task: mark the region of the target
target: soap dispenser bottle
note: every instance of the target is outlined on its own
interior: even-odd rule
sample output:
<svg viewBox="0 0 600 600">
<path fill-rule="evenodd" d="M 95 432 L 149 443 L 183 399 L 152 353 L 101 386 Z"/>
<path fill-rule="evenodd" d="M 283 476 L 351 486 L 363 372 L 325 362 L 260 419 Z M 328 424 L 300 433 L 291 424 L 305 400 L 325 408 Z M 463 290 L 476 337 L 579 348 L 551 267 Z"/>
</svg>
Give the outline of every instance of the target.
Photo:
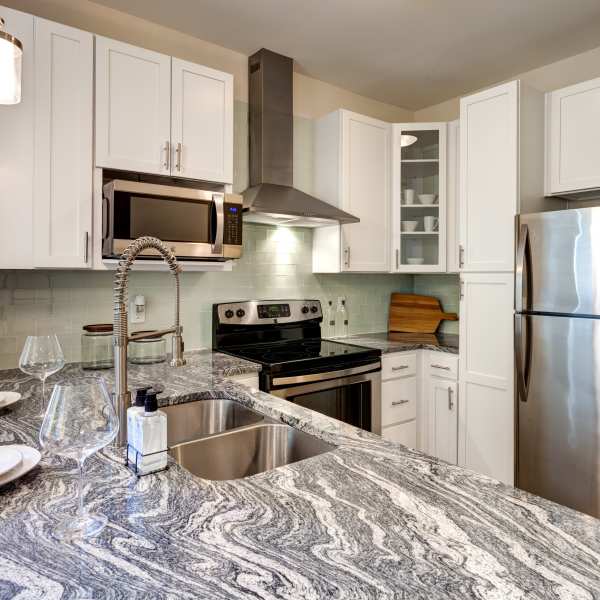
<svg viewBox="0 0 600 600">
<path fill-rule="evenodd" d="M 127 457 L 129 463 L 135 464 L 136 460 L 136 452 L 131 442 L 134 429 L 136 425 L 135 421 L 136 417 L 142 415 L 145 411 L 145 400 L 147 393 L 152 389 L 150 386 L 137 388 L 134 403 L 127 411 L 127 432 L 128 436 Z"/>
<path fill-rule="evenodd" d="M 144 413 L 134 415 L 134 425 L 132 435 L 129 443 L 135 449 L 136 470 L 139 475 L 144 475 L 165 469 L 167 465 L 167 415 L 158 409 L 157 400 L 157 393 L 153 390 L 149 390 L 145 398 Z"/>
</svg>

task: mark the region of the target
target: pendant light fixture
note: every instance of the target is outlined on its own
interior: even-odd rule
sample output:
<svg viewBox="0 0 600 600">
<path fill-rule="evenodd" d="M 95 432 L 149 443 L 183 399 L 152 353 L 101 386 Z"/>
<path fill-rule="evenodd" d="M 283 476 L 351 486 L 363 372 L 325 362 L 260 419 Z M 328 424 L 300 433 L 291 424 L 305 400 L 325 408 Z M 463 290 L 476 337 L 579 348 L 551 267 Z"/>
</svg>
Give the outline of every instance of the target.
<svg viewBox="0 0 600 600">
<path fill-rule="evenodd" d="M 0 104 L 5 104 L 10 105 L 19 103 L 21 100 L 21 83 L 22 63 L 23 47 L 21 42 L 15 37 L 11 35 L 4 30 L 5 21 L 0 16 Z"/>
<path fill-rule="evenodd" d="M 413 144 L 417 141 L 418 138 L 414 135 L 402 134 L 401 136 L 400 143 L 401 147 L 405 147 L 409 146 Z"/>
</svg>

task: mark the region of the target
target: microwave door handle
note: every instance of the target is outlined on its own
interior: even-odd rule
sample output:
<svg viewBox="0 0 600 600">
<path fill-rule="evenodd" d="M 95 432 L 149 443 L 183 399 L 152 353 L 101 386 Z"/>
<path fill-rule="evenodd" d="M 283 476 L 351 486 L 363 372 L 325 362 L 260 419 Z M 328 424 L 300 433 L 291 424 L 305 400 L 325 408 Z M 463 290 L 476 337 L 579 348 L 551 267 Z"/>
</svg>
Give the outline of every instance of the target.
<svg viewBox="0 0 600 600">
<path fill-rule="evenodd" d="M 213 205 L 216 216 L 216 224 L 212 246 L 212 253 L 218 255 L 223 255 L 224 225 L 224 198 L 223 194 L 213 194 Z"/>
</svg>

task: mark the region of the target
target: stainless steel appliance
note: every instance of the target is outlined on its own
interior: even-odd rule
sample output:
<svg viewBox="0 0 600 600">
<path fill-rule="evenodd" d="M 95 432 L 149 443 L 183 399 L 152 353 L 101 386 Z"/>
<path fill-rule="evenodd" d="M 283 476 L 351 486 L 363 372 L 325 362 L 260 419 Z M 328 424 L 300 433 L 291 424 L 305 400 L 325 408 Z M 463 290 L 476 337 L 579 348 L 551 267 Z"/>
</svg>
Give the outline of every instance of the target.
<svg viewBox="0 0 600 600">
<path fill-rule="evenodd" d="M 251 301 L 217 304 L 213 305 L 213 349 L 262 364 L 260 389 L 295 403 L 361 428 L 377 433 L 381 433 L 381 352 L 377 350 L 334 341 L 321 339 L 322 310 L 319 300 L 276 300 L 272 301 Z"/>
<path fill-rule="evenodd" d="M 249 90 L 250 186 L 244 193 L 244 218 L 249 221 L 290 226 L 317 227 L 343 223 L 357 223 L 359 219 L 324 201 L 303 192 L 293 186 L 293 59 L 263 48 L 249 57 Z"/>
<path fill-rule="evenodd" d="M 163 240 L 179 260 L 197 260 L 222 261 L 241 257 L 242 251 L 242 197 L 237 195 L 180 186 L 115 179 L 105 184 L 103 190 L 103 248 L 102 253 L 104 258 L 119 258 L 127 246 L 137 237 L 150 236 Z M 153 247 L 143 249 L 140 258 L 153 259 L 161 258 Z"/>
<path fill-rule="evenodd" d="M 600 518 L 600 208 L 585 208 L 525 215 L 518 217 L 518 241 L 516 261 L 515 340 L 517 396 L 517 485 L 521 488 Z"/>
</svg>

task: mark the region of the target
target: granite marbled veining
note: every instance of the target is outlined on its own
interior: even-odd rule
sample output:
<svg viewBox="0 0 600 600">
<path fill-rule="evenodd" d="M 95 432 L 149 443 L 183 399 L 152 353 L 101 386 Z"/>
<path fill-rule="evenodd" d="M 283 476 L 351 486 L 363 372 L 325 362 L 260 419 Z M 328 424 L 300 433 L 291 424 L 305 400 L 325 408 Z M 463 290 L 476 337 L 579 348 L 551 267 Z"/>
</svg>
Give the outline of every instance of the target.
<svg viewBox="0 0 600 600">
<path fill-rule="evenodd" d="M 72 463 L 46 456 L 39 467 L 19 481 L 0 489 L 0 598 L 135 598 L 372 599 L 574 599 L 600 598 L 600 521 L 403 447 L 269 395 L 223 380 L 201 361 L 182 368 L 136 374 L 140 379 L 151 380 L 160 374 L 166 391 L 162 402 L 172 404 L 196 398 L 220 396 L 233 399 L 339 446 L 337 450 L 242 480 L 219 482 L 198 479 L 174 464 L 163 473 L 137 479 L 121 463 L 121 453 L 106 450 L 89 459 L 86 504 L 109 517 L 109 524 L 97 539 L 67 544 L 53 538 L 52 529 L 62 514 L 71 510 L 75 492 Z M 17 371 L 0 372 L 0 389 L 18 389 L 24 396 L 14 409 L 0 412 L 0 443 L 37 444 L 39 387 Z M 64 379 L 79 372 L 72 366 L 60 374 Z"/>
<path fill-rule="evenodd" d="M 365 346 L 381 350 L 382 354 L 423 349 L 458 354 L 459 350 L 459 336 L 455 334 L 446 334 L 442 333 L 432 334 L 422 334 L 392 333 L 383 332 L 379 333 L 369 333 L 352 335 L 343 339 L 350 343 Z"/>
</svg>

